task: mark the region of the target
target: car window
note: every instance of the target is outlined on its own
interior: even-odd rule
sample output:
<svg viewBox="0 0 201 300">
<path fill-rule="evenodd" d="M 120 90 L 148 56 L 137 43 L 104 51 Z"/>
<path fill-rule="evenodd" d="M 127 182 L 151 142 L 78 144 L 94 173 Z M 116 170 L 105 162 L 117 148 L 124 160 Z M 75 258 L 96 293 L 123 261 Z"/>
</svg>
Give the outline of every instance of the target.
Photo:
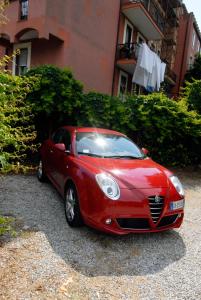
<svg viewBox="0 0 201 300">
<path fill-rule="evenodd" d="M 70 133 L 66 130 L 62 128 L 62 129 L 57 130 L 52 136 L 52 141 L 53 139 L 54 144 L 61 143 L 65 144 L 66 148 L 66 150 L 70 150 L 71 148 L 71 137 Z"/>
<path fill-rule="evenodd" d="M 113 157 L 122 158 L 126 157 L 135 158 L 144 158 L 144 155 L 138 147 L 138 146 L 131 141 L 127 137 L 113 134 L 103 134 L 91 132 L 91 133 L 88 132 L 76 133 L 76 150 L 78 154 L 102 157 L 106 158 Z"/>
<path fill-rule="evenodd" d="M 58 129 L 57 131 L 52 134 L 52 138 L 51 138 L 54 143 L 55 144 L 62 143 L 63 135 L 63 129 Z"/>
</svg>

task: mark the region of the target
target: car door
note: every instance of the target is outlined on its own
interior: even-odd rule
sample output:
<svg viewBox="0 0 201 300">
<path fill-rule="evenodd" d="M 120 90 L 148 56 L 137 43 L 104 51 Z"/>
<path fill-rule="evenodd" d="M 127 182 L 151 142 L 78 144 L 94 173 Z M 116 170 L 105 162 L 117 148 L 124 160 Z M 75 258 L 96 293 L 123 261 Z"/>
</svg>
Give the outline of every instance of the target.
<svg viewBox="0 0 201 300">
<path fill-rule="evenodd" d="M 71 134 L 68 130 L 64 129 L 63 129 L 60 136 L 59 143 L 63 143 L 65 146 L 66 151 L 62 151 L 62 150 L 56 148 L 55 147 L 53 157 L 54 155 L 54 179 L 58 188 L 62 193 L 64 185 L 65 184 L 65 180 L 69 174 L 70 157 L 71 147 Z"/>
<path fill-rule="evenodd" d="M 56 144 L 63 143 L 63 130 L 64 129 L 60 128 L 52 134 L 48 147 L 48 156 L 49 172 L 49 176 L 50 176 L 52 181 L 57 185 L 56 179 L 57 167 L 58 151 L 59 151 L 55 146 Z"/>
</svg>

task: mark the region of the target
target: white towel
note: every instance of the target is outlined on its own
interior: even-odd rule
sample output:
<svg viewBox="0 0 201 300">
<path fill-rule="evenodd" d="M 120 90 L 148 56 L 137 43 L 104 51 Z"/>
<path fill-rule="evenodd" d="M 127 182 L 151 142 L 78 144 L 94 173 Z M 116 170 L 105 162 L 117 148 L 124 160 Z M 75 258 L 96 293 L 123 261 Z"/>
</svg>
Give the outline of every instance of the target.
<svg viewBox="0 0 201 300">
<path fill-rule="evenodd" d="M 140 63 L 140 67 L 141 67 L 147 71 L 148 73 L 152 73 L 154 62 L 155 57 L 155 53 L 148 47 L 146 43 L 143 43 L 142 46 L 142 54 L 141 52 L 142 57 Z"/>
</svg>

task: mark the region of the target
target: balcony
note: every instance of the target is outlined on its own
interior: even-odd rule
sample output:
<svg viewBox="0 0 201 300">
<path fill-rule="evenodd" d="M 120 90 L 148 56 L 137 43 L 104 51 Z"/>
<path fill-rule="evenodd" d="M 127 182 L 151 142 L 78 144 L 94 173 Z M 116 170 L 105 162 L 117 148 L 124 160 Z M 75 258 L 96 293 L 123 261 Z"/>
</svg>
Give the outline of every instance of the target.
<svg viewBox="0 0 201 300">
<path fill-rule="evenodd" d="M 139 44 L 137 43 L 127 43 L 123 44 L 119 44 L 117 47 L 117 66 L 121 67 L 123 70 L 130 74 L 133 74 L 135 65 L 136 65 L 138 54 L 139 48 Z"/>
<path fill-rule="evenodd" d="M 164 35 L 163 34 L 165 27 L 165 19 L 159 11 L 159 9 L 154 2 L 155 1 L 147 0 L 123 0 L 121 9 L 123 13 L 139 30 L 148 40 L 157 40 L 162 39 Z"/>
<path fill-rule="evenodd" d="M 44 39 L 49 40 L 50 36 L 51 35 L 57 38 L 61 41 L 65 40 L 64 39 L 64 30 L 60 24 L 56 20 L 56 18 L 47 15 L 49 4 L 48 0 L 25 0 L 21 1 L 13 0 L 7 8 L 5 13 L 8 18 L 8 22 L 6 24 L 0 25 L 0 36 L 2 40 L 6 36 L 10 43 L 16 43 L 20 42 L 24 40 L 30 40 L 34 38 Z"/>
<path fill-rule="evenodd" d="M 140 44 L 136 43 L 127 43 L 123 44 L 118 44 L 117 49 L 116 60 L 117 66 L 121 68 L 123 70 L 131 75 L 133 75 L 136 63 L 137 63 L 138 56 Z M 175 73 L 172 70 L 166 60 L 167 65 L 166 68 L 166 73 L 165 75 L 166 79 L 171 83 L 169 84 L 175 85 L 176 83 L 177 77 Z"/>
</svg>

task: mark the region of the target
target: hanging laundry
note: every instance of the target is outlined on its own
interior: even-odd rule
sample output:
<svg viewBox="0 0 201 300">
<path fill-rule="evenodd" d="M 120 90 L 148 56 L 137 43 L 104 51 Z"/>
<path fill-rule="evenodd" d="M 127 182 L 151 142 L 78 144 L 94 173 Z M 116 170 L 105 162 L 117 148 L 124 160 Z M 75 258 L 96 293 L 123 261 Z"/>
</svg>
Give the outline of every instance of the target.
<svg viewBox="0 0 201 300">
<path fill-rule="evenodd" d="M 146 43 L 144 43 L 140 45 L 140 46 L 138 58 L 135 70 L 134 71 L 132 82 L 144 87 L 147 91 L 152 92 L 156 90 L 159 91 L 160 89 L 161 84 L 164 80 L 165 71 L 166 67 L 166 64 L 162 62 L 161 61 L 160 57 L 153 51 L 148 47 Z"/>
<path fill-rule="evenodd" d="M 148 83 L 149 73 L 146 68 L 146 62 L 148 65 L 148 63 L 145 59 L 147 56 L 147 46 L 144 42 L 143 44 L 139 45 L 138 57 L 137 62 L 133 76 L 132 82 L 136 83 L 137 84 L 146 88 Z M 142 67 L 141 65 L 142 63 Z"/>
</svg>

